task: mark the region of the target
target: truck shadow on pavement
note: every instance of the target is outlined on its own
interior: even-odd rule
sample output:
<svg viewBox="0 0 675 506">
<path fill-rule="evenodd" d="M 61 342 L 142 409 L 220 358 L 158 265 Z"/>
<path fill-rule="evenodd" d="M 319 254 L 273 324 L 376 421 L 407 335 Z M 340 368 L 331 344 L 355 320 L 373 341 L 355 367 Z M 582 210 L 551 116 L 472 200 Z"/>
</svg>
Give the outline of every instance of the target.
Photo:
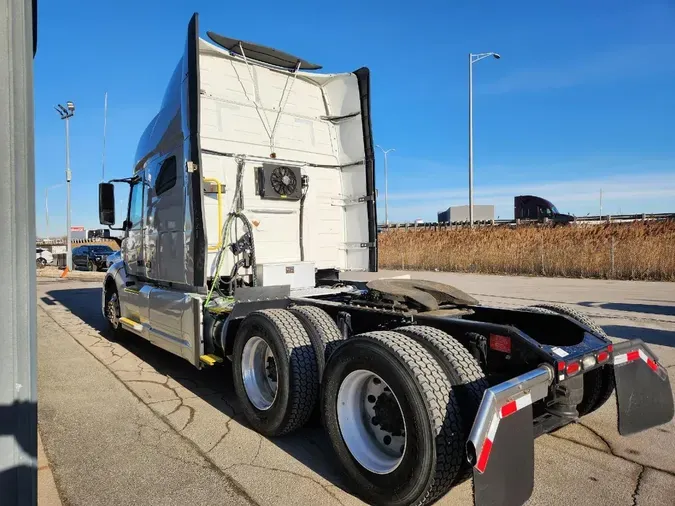
<svg viewBox="0 0 675 506">
<path fill-rule="evenodd" d="M 229 361 L 200 371 L 184 360 L 151 344 L 142 338 L 129 333 L 121 339 L 114 339 L 110 334 L 100 308 L 101 288 L 77 288 L 64 290 L 51 290 L 41 301 L 47 304 L 60 304 L 98 332 L 102 338 L 123 348 L 150 366 L 158 373 L 174 380 L 196 397 L 200 398 L 225 415 L 222 424 L 229 424 L 231 420 L 251 430 L 251 444 L 255 444 L 263 437 L 254 432 L 245 419 L 235 394 L 232 379 L 232 369 Z M 334 485 L 349 493 L 344 479 L 332 456 L 333 450 L 317 416 L 313 416 L 308 425 L 293 434 L 268 440 L 288 454 Z M 165 419 L 168 424 L 175 428 L 173 423 L 151 406 L 154 412 Z M 181 430 L 176 429 L 180 434 L 188 426 L 190 421 Z"/>
<path fill-rule="evenodd" d="M 669 316 L 675 316 L 675 303 L 672 305 L 650 304 L 628 303 L 618 303 L 614 302 L 598 303 L 589 301 L 577 303 L 579 306 L 609 310 L 650 314 Z"/>
<path fill-rule="evenodd" d="M 650 344 L 675 347 L 675 332 L 666 330 L 618 325 L 603 325 L 603 328 L 609 336 L 625 339 L 640 339 L 646 343 Z"/>
</svg>

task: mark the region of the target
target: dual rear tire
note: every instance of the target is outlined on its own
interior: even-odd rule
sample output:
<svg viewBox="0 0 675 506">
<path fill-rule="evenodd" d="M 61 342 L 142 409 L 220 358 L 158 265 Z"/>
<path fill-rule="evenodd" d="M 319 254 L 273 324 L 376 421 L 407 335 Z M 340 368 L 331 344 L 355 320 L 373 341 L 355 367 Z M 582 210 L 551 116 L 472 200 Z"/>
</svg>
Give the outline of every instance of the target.
<svg viewBox="0 0 675 506">
<path fill-rule="evenodd" d="M 235 339 L 233 351 L 233 375 L 235 392 L 242 403 L 244 415 L 256 431 L 267 436 L 279 436 L 287 434 L 299 428 L 307 422 L 317 401 L 319 390 L 319 375 L 316 355 L 307 332 L 299 320 L 291 313 L 282 309 L 268 309 L 250 313 L 242 322 Z"/>
<path fill-rule="evenodd" d="M 233 369 L 235 390 L 242 403 L 245 416 L 255 430 L 267 436 L 280 436 L 296 430 L 309 420 L 317 404 L 332 447 L 354 491 L 369 503 L 397 506 L 431 504 L 471 471 L 465 457 L 465 443 L 487 384 L 479 365 L 466 349 L 446 333 L 429 327 L 411 326 L 389 331 L 369 332 L 344 341 L 334 321 L 321 308 L 296 307 L 289 310 L 274 309 L 254 312 L 246 317 L 239 328 L 233 351 Z"/>
<path fill-rule="evenodd" d="M 412 504 L 421 505 L 430 503 L 447 493 L 464 467 L 465 455 L 464 446 L 466 438 L 459 399 L 455 396 L 451 382 L 439 360 L 424 345 L 397 331 L 377 331 L 351 338 L 332 355 L 326 366 L 322 404 L 325 426 L 332 446 L 354 490 L 370 504 L 402 506 Z"/>
</svg>

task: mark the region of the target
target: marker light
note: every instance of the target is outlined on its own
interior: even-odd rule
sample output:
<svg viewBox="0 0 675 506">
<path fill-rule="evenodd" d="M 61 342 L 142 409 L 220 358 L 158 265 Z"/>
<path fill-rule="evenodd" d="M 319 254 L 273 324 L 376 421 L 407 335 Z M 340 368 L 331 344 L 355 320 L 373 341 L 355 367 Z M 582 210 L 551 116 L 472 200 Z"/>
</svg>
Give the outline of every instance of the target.
<svg viewBox="0 0 675 506">
<path fill-rule="evenodd" d="M 596 360 L 595 356 L 591 355 L 587 355 L 589 356 L 585 356 L 582 360 L 582 364 L 584 369 L 589 369 L 596 365 Z"/>
</svg>

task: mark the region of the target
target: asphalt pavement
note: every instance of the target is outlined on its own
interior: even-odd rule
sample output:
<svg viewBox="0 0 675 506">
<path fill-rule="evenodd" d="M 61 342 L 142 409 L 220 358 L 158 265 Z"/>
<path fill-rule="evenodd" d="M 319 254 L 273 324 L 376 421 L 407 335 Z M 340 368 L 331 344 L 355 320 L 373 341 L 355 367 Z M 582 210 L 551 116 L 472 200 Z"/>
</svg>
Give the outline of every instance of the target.
<svg viewBox="0 0 675 506">
<path fill-rule="evenodd" d="M 64 505 L 128 505 L 238 504 L 283 505 L 363 504 L 349 493 L 322 429 L 312 426 L 284 438 L 266 439 L 247 427 L 234 395 L 229 364 L 198 371 L 188 363 L 132 335 L 116 342 L 109 339 L 100 309 L 100 284 L 93 282 L 42 279 L 38 282 L 39 426 L 42 439 Z M 620 437 L 616 429 L 616 407 L 613 397 L 603 408 L 572 425 L 535 440 L 535 488 L 529 505 L 553 504 L 675 506 L 675 422 L 629 437 Z M 648 342 L 672 377 L 675 372 L 675 283 L 662 283 L 511 277 L 433 273 L 410 273 L 414 276 L 450 283 L 476 296 L 484 305 L 519 306 L 544 301 L 563 302 L 590 315 L 616 340 L 638 337 Z M 438 504 L 472 505 L 470 482 L 465 482 L 440 500 Z M 382 272 L 378 276 L 402 274 Z"/>
</svg>

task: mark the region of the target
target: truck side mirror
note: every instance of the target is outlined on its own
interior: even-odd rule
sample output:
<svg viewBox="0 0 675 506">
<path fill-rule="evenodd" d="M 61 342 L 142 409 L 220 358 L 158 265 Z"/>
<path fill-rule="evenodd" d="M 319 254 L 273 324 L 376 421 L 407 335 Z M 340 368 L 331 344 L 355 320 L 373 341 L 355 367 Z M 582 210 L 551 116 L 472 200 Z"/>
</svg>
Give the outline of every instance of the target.
<svg viewBox="0 0 675 506">
<path fill-rule="evenodd" d="M 99 220 L 101 224 L 110 226 L 115 224 L 115 208 L 114 185 L 111 183 L 99 183 Z"/>
</svg>

